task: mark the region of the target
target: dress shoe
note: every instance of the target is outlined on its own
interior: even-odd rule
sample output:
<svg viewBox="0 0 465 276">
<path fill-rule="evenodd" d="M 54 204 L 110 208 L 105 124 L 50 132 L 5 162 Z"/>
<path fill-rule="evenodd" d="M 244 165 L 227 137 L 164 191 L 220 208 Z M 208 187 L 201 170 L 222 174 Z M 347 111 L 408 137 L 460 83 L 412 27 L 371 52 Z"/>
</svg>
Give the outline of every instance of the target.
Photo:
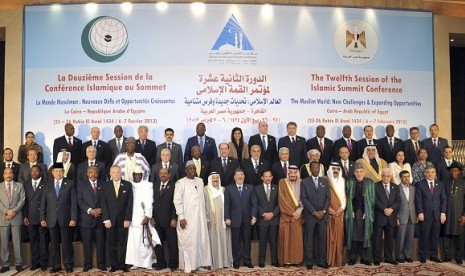
<svg viewBox="0 0 465 276">
<path fill-rule="evenodd" d="M 380 264 L 380 262 L 379 261 L 375 261 L 373 262 L 375 266 L 379 266 Z"/>
<path fill-rule="evenodd" d="M 91 267 L 84 267 L 83 270 L 83 272 L 87 272 L 92 269 L 91 268 Z"/>
<path fill-rule="evenodd" d="M 455 259 L 456 264 L 462 264 L 463 263 L 462 259 Z"/>
<path fill-rule="evenodd" d="M 19 265 L 15 266 L 17 272 L 20 272 L 24 270 L 25 269 L 21 266 L 23 265 Z"/>
<path fill-rule="evenodd" d="M 442 263 L 442 262 L 439 258 L 435 257 L 431 257 L 430 260 L 431 261 L 438 263 Z"/>
<path fill-rule="evenodd" d="M 30 267 L 31 272 L 32 271 L 37 269 L 41 266 L 37 265 L 34 265 Z"/>
<path fill-rule="evenodd" d="M 233 268 L 235 269 L 239 269 L 240 266 L 238 265 L 234 265 Z"/>
<path fill-rule="evenodd" d="M 60 271 L 62 269 L 60 268 L 52 268 L 50 271 L 50 273 L 56 273 Z"/>
<path fill-rule="evenodd" d="M 246 264 L 248 265 L 244 265 L 247 266 L 249 268 L 254 268 L 254 265 L 252 264 Z"/>
<path fill-rule="evenodd" d="M 313 269 L 313 265 L 306 265 L 307 270 L 312 270 Z"/>
<path fill-rule="evenodd" d="M 155 266 L 155 268 L 154 269 L 158 271 L 161 270 L 165 269 L 167 267 L 161 266 Z"/>
<path fill-rule="evenodd" d="M 426 263 L 426 259 L 420 259 L 420 263 Z"/>
<path fill-rule="evenodd" d="M 41 267 L 41 271 L 46 271 L 47 270 L 47 266 L 41 266 L 40 269 Z"/>
<path fill-rule="evenodd" d="M 453 260 L 450 258 L 445 258 L 444 257 L 443 262 L 450 262 Z"/>
<path fill-rule="evenodd" d="M 260 263 L 259 266 L 260 268 L 264 268 L 265 266 L 265 264 Z"/>
<path fill-rule="evenodd" d="M 367 266 L 371 266 L 372 264 L 370 261 L 366 260 L 361 260 L 360 263 L 366 265 Z"/>
<path fill-rule="evenodd" d="M 130 271 L 129 270 L 126 266 L 125 268 L 121 268 L 121 271 L 126 272 L 126 273 Z"/>
<path fill-rule="evenodd" d="M 7 266 L 4 266 L 0 269 L 0 273 L 4 273 L 10 270 L 11 269 Z"/>
<path fill-rule="evenodd" d="M 317 264 L 317 266 L 324 269 L 328 269 L 329 267 L 330 266 L 326 263 L 322 263 L 324 264 Z"/>
<path fill-rule="evenodd" d="M 393 260 L 385 260 L 385 263 L 388 263 L 394 265 L 398 265 L 399 263 L 397 261 Z"/>
<path fill-rule="evenodd" d="M 406 258 L 405 261 L 409 263 L 413 263 L 413 259 L 409 258 Z"/>
<path fill-rule="evenodd" d="M 107 268 L 105 267 L 99 267 L 99 269 L 98 267 L 99 271 L 107 271 Z"/>
<path fill-rule="evenodd" d="M 399 263 L 405 263 L 405 260 L 403 259 L 397 259 L 395 260 Z"/>
<path fill-rule="evenodd" d="M 73 271 L 73 269 L 71 268 L 67 268 L 66 271 L 66 273 L 72 273 Z"/>
<path fill-rule="evenodd" d="M 118 269 L 114 267 L 110 267 L 112 268 L 108 271 L 112 273 L 117 271 Z"/>
<path fill-rule="evenodd" d="M 350 259 L 348 263 L 349 266 L 351 266 L 355 265 L 356 261 L 357 260 L 351 259 Z"/>
<path fill-rule="evenodd" d="M 175 272 L 178 268 L 172 267 L 170 269 L 171 272 Z"/>
<path fill-rule="evenodd" d="M 281 266 L 277 263 L 272 263 L 272 266 L 276 267 L 280 267 Z"/>
</svg>

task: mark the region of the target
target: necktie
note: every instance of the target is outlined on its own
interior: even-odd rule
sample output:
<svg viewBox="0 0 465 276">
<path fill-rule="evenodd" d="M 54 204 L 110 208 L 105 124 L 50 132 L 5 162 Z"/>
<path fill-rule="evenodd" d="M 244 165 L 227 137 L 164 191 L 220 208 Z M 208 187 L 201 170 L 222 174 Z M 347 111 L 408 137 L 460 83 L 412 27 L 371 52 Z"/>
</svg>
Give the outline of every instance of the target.
<svg viewBox="0 0 465 276">
<path fill-rule="evenodd" d="M 200 176 L 201 168 L 199 161 L 200 160 L 195 160 L 196 172 L 198 178 Z"/>
<path fill-rule="evenodd" d="M 97 193 L 97 187 L 95 182 L 92 182 L 92 186 L 94 193 Z"/>
<path fill-rule="evenodd" d="M 8 182 L 7 184 L 7 188 L 6 190 L 8 199 L 11 203 L 11 183 Z"/>
<path fill-rule="evenodd" d="M 11 164 L 7 164 L 7 167 L 10 168 L 11 166 Z"/>
<path fill-rule="evenodd" d="M 117 140 L 117 148 L 119 153 L 121 153 L 121 142 L 119 137 Z"/>
<path fill-rule="evenodd" d="M 37 181 L 34 181 L 33 184 L 33 190 L 35 191 L 37 187 Z"/>
<path fill-rule="evenodd" d="M 353 145 L 352 147 L 351 140 L 349 139 L 347 139 L 347 145 L 350 153 L 351 151 L 352 153 L 352 151 Z"/>
<path fill-rule="evenodd" d="M 372 140 L 370 138 L 369 143 L 369 145 L 372 145 Z"/>
<path fill-rule="evenodd" d="M 267 200 L 269 203 L 270 199 L 270 184 L 267 184 L 266 187 L 266 194 Z"/>
<path fill-rule="evenodd" d="M 144 151 L 145 147 L 145 140 L 143 140 L 141 144 L 142 144 L 142 151 Z"/>
<path fill-rule="evenodd" d="M 392 138 L 389 138 L 389 142 L 391 150 L 394 148 Z"/>
<path fill-rule="evenodd" d="M 293 136 L 291 139 L 292 145 L 295 145 L 295 140 Z"/>
<path fill-rule="evenodd" d="M 168 148 L 171 152 L 171 143 L 168 143 Z"/>
<path fill-rule="evenodd" d="M 242 197 L 242 186 L 239 186 L 238 188 L 241 199 Z"/>
<path fill-rule="evenodd" d="M 433 196 L 434 190 L 434 182 L 430 182 L 430 191 Z"/>
<path fill-rule="evenodd" d="M 113 183 L 114 185 L 114 187 L 116 198 L 118 198 L 119 186 L 119 184 L 117 183 Z"/>
<path fill-rule="evenodd" d="M 222 166 L 224 173 L 226 171 L 227 163 L 227 159 L 223 159 L 223 163 Z"/>
<path fill-rule="evenodd" d="M 450 167 L 451 163 L 451 161 L 447 161 L 447 167 Z"/>
<path fill-rule="evenodd" d="M 419 148 L 418 141 L 415 141 L 415 150 L 418 155 Z"/>
<path fill-rule="evenodd" d="M 92 160 L 90 163 L 90 166 L 93 166 L 94 164 L 94 162 Z"/>
<path fill-rule="evenodd" d="M 60 194 L 60 182 L 56 182 L 55 185 L 55 189 L 57 199 L 58 198 Z"/>
<path fill-rule="evenodd" d="M 347 161 L 344 161 L 344 168 L 346 176 L 346 178 L 350 178 L 348 174 L 349 174 L 348 166 L 347 165 Z"/>
<path fill-rule="evenodd" d="M 266 138 L 265 140 L 266 136 L 262 136 L 262 140 L 264 151 L 268 150 L 267 149 Z"/>
<path fill-rule="evenodd" d="M 314 183 L 316 188 L 318 188 L 318 178 L 316 177 L 314 177 Z"/>
<path fill-rule="evenodd" d="M 94 145 L 93 143 L 94 148 L 97 148 L 97 141 L 94 141 Z"/>
<path fill-rule="evenodd" d="M 258 173 L 258 161 L 255 161 L 255 168 L 254 166 L 255 173 Z"/>
<path fill-rule="evenodd" d="M 167 169 L 168 169 L 168 164 L 166 163 L 164 163 L 164 168 Z"/>
<path fill-rule="evenodd" d="M 201 153 L 203 153 L 204 145 L 203 141 L 203 137 L 201 137 L 199 138 L 200 142 L 199 145 Z"/>
<path fill-rule="evenodd" d="M 284 162 L 283 171 L 283 172 L 286 178 L 287 176 L 287 162 Z"/>
<path fill-rule="evenodd" d="M 437 146 L 437 139 L 433 139 L 433 144 L 436 148 Z"/>
<path fill-rule="evenodd" d="M 162 184 L 161 186 L 160 193 L 159 191 L 160 196 L 164 193 L 165 185 L 167 184 Z"/>
<path fill-rule="evenodd" d="M 68 140 L 68 149 L 72 149 L 72 144 L 71 137 L 69 137 Z"/>
<path fill-rule="evenodd" d="M 324 149 L 324 146 L 323 139 L 320 139 L 320 143 L 319 144 L 320 148 L 320 152 L 323 153 Z"/>
<path fill-rule="evenodd" d="M 389 198 L 390 193 L 389 188 L 389 184 L 384 184 L 385 191 L 388 198 Z"/>
</svg>

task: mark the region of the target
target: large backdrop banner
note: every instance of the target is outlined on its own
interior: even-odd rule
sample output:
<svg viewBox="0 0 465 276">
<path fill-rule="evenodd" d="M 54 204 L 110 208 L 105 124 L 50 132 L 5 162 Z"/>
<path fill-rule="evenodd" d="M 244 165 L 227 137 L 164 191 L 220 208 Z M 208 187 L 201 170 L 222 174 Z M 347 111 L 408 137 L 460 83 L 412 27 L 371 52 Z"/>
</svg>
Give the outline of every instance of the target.
<svg viewBox="0 0 465 276">
<path fill-rule="evenodd" d="M 399 137 L 406 140 L 410 126 L 419 126 L 424 136 L 426 127 L 435 121 L 433 33 L 433 14 L 427 12 L 298 6 L 181 3 L 125 4 L 99 4 L 27 6 L 25 10 L 23 131 L 35 131 L 39 142 L 51 150 L 54 138 L 64 134 L 64 123 L 74 123 L 79 139 L 88 140 L 91 126 L 102 128 L 102 140 L 112 139 L 113 126 L 122 125 L 126 136 L 136 135 L 138 125 L 147 125 L 150 130 L 149 137 L 157 142 L 163 141 L 163 131 L 167 126 L 175 129 L 175 141 L 182 143 L 195 133 L 195 124 L 205 122 L 208 134 L 221 142 L 230 140 L 231 129 L 236 126 L 242 127 L 246 139 L 257 132 L 257 122 L 267 120 L 272 135 L 284 136 L 287 122 L 296 121 L 299 134 L 307 138 L 314 137 L 316 125 L 325 124 L 329 138 L 340 138 L 342 126 L 347 124 L 353 127 L 355 140 L 361 138 L 364 124 L 374 125 L 377 137 L 384 136 L 384 125 L 394 124 Z"/>
</svg>

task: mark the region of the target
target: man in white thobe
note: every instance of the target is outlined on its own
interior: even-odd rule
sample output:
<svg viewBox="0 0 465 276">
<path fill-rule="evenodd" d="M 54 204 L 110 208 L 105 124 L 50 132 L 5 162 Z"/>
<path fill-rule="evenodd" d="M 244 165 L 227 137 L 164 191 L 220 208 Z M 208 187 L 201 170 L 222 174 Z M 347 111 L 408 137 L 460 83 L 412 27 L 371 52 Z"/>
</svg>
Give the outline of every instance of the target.
<svg viewBox="0 0 465 276">
<path fill-rule="evenodd" d="M 179 254 L 179 268 L 187 274 L 202 267 L 208 267 L 212 266 L 210 245 L 206 218 L 204 192 L 204 185 L 202 179 L 195 177 L 196 171 L 195 163 L 190 159 L 186 164 L 186 177 L 177 181 L 175 188 L 173 201 L 178 219 L 177 231 Z"/>
<path fill-rule="evenodd" d="M 158 236 L 155 230 L 151 225 L 149 220 L 152 216 L 153 192 L 153 183 L 146 181 L 142 181 L 143 174 L 142 167 L 136 166 L 133 173 L 133 177 L 134 181 L 132 182 L 133 194 L 133 208 L 132 221 L 129 228 L 125 263 L 133 265 L 131 269 L 143 268 L 152 269 L 152 264 L 156 261 L 153 253 L 154 245 L 161 244 Z M 151 234 L 151 240 L 148 240 L 150 236 L 148 232 L 149 230 Z"/>
</svg>

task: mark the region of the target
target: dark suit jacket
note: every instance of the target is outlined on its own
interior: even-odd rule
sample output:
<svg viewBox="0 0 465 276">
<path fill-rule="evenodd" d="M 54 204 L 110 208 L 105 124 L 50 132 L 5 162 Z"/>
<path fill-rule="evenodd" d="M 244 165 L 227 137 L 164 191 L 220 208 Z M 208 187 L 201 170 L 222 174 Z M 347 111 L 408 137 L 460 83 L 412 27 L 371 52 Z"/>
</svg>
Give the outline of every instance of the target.
<svg viewBox="0 0 465 276">
<path fill-rule="evenodd" d="M 343 165 L 343 161 L 340 159 L 341 160 L 337 161 L 341 168 L 342 175 L 345 180 L 347 181 L 347 180 L 356 177 L 354 176 L 355 166 L 355 162 L 349 159 L 347 162 L 348 162 L 348 176 L 346 173 Z"/>
<path fill-rule="evenodd" d="M 106 166 L 106 167 L 113 163 L 114 159 L 112 160 L 111 161 L 112 154 L 111 156 L 111 151 L 108 144 L 102 140 L 98 140 L 96 152 L 96 159 L 101 162 L 103 162 Z M 82 146 L 82 155 L 81 159 L 82 161 L 87 160 L 86 154 L 86 150 L 88 146 L 92 146 L 92 140 L 85 142 Z"/>
<path fill-rule="evenodd" d="M 208 177 L 211 171 L 210 170 L 210 163 L 201 159 L 201 166 L 200 175 L 197 175 L 197 172 L 196 175 L 196 176 L 202 179 L 204 183 L 204 185 L 207 185 L 208 181 Z M 186 163 L 184 163 L 182 168 L 181 171 L 182 172 L 180 176 L 180 178 L 184 177 L 186 176 L 185 167 Z"/>
<path fill-rule="evenodd" d="M 171 144 L 171 161 L 173 164 L 177 164 L 179 169 L 182 166 L 183 162 L 183 158 L 182 149 L 181 145 L 173 142 Z M 167 148 L 167 143 L 165 142 L 163 143 L 158 145 L 157 150 L 156 163 L 162 162 L 161 161 L 161 151 L 166 148 Z"/>
<path fill-rule="evenodd" d="M 28 180 L 23 184 L 26 196 L 26 200 L 23 209 L 23 214 L 24 218 L 28 218 L 30 225 L 40 225 L 40 209 L 41 197 L 42 193 L 46 188 L 46 182 L 48 181 L 41 178 L 41 180 L 38 184 L 35 191 L 33 190 L 32 183 L 32 179 Z"/>
<path fill-rule="evenodd" d="M 231 219 L 231 228 L 251 227 L 250 221 L 253 217 L 257 217 L 257 204 L 256 197 L 253 186 L 249 184 L 243 184 L 242 193 L 242 197 L 240 196 L 239 191 L 236 184 L 231 184 L 233 185 L 229 185 L 225 188 L 224 201 L 224 220 Z"/>
<path fill-rule="evenodd" d="M 431 136 L 430 138 L 424 139 L 422 142 L 422 147 L 426 149 L 428 153 L 428 158 L 427 160 L 431 162 L 435 165 L 439 162 L 443 155 L 443 150 L 445 146 L 448 146 L 448 142 L 447 139 L 439 137 L 437 139 L 437 147 L 433 146 L 433 142 Z"/>
<path fill-rule="evenodd" d="M 393 139 L 393 147 L 392 151 L 389 142 L 388 138 L 387 136 L 378 140 L 378 149 L 379 157 L 384 159 L 388 164 L 394 162 L 395 160 L 395 156 L 398 151 L 403 150 L 403 141 L 400 139 L 395 137 L 391 138 Z"/>
<path fill-rule="evenodd" d="M 279 225 L 279 215 L 280 211 L 278 203 L 278 186 L 274 184 L 270 184 L 270 200 L 268 201 L 266 197 L 266 193 L 265 188 L 262 181 L 262 183 L 254 187 L 257 201 L 257 224 L 255 225 L 262 226 L 275 225 Z M 270 221 L 265 221 L 263 217 L 263 213 L 273 212 L 273 219 Z"/>
<path fill-rule="evenodd" d="M 80 183 L 88 180 L 87 174 L 87 170 L 89 166 L 87 159 L 86 161 L 80 163 L 77 169 L 76 178 L 76 184 L 79 185 Z M 98 170 L 98 179 L 102 182 L 106 182 L 106 174 L 107 170 L 105 164 L 102 162 L 97 161 L 95 165 L 97 166 Z"/>
<path fill-rule="evenodd" d="M 88 178 L 77 186 L 77 200 L 79 211 L 79 226 L 85 228 L 94 228 L 98 224 L 102 224 L 102 217 L 96 218 L 87 213 L 88 208 L 92 209 L 101 208 L 100 199 L 101 198 L 102 186 L 105 182 L 97 180 L 97 193 L 95 193 Z"/>
<path fill-rule="evenodd" d="M 23 183 L 24 183 L 31 178 L 30 173 L 30 163 L 28 162 L 26 163 L 24 163 L 19 166 L 18 178 L 18 182 Z M 42 179 L 47 180 L 48 178 L 48 170 L 46 165 L 42 163 L 38 163 L 38 161 L 36 164 L 41 167 L 42 173 L 41 175 Z"/>
<path fill-rule="evenodd" d="M 333 142 L 333 161 L 337 161 L 340 159 L 339 154 L 339 149 L 342 147 L 348 147 L 346 139 L 343 137 L 341 137 L 341 138 Z M 349 158 L 350 160 L 355 161 L 357 160 L 356 147 L 356 141 L 352 139 L 351 139 L 352 151 Z"/>
<path fill-rule="evenodd" d="M 389 187 L 390 193 L 388 198 L 385 190 L 382 181 L 375 183 L 375 204 L 374 225 L 379 226 L 385 226 L 389 224 L 391 227 L 397 226 L 397 217 L 398 209 L 400 205 L 400 201 L 399 186 L 391 182 Z M 393 208 L 393 213 L 388 218 L 384 213 L 385 208 Z"/>
<path fill-rule="evenodd" d="M 356 142 L 356 155 L 356 159 L 362 158 L 364 151 L 365 147 L 368 145 L 367 142 L 366 138 L 362 138 L 362 139 Z M 372 139 L 373 141 L 373 145 L 377 147 L 378 149 L 378 140 L 374 139 Z"/>
<path fill-rule="evenodd" d="M 271 164 L 279 160 L 278 152 L 276 146 L 276 138 L 273 136 L 268 134 L 267 137 L 268 141 L 267 142 L 267 148 L 265 152 L 261 136 L 260 134 L 257 134 L 250 137 L 248 142 L 249 150 L 250 151 L 252 146 L 255 145 L 259 145 L 261 148 L 261 154 L 260 159 L 264 159 L 268 161 L 270 165 Z"/>
<path fill-rule="evenodd" d="M 314 212 L 321 211 L 327 211 L 321 221 L 326 222 L 328 219 L 328 212 L 330 201 L 330 192 L 328 183 L 326 179 L 318 176 L 318 190 L 316 187 L 312 176 L 302 180 L 301 185 L 301 201 L 304 207 L 305 221 L 309 223 L 317 221 L 319 220 L 313 215 Z"/>
<path fill-rule="evenodd" d="M 54 228 L 57 223 L 60 228 L 67 228 L 71 219 L 77 222 L 78 211 L 77 210 L 76 188 L 73 181 L 63 178 L 60 189 L 59 197 L 57 199 L 55 188 L 55 183 L 54 179 L 48 180 L 45 190 L 41 194 L 40 217 L 41 221 L 45 220 L 48 228 Z"/>
<path fill-rule="evenodd" d="M 53 158 L 52 163 L 55 163 L 59 152 L 64 149 L 71 153 L 71 163 L 73 163 L 76 167 L 81 162 L 82 154 L 82 142 L 79 138 L 75 137 L 73 137 L 73 145 L 71 149 L 68 148 L 68 142 L 65 136 L 60 136 L 62 137 L 59 137 L 54 140 L 53 151 Z"/>
<path fill-rule="evenodd" d="M 446 162 L 444 158 L 441 158 L 439 162 L 436 164 L 436 168 L 437 174 L 436 176 L 438 180 L 442 181 L 450 179 L 450 173 Z M 458 161 L 454 159 L 453 162 L 457 162 L 458 163 L 462 166 Z"/>
<path fill-rule="evenodd" d="M 202 158 L 206 160 L 207 162 L 211 162 L 213 159 L 218 157 L 218 153 L 216 145 L 215 139 L 212 138 L 208 136 L 204 135 L 204 146 L 202 154 Z M 199 146 L 198 143 L 197 136 L 193 136 L 188 139 L 186 145 L 184 155 L 184 161 L 187 162 L 187 161 L 192 159 L 191 153 L 190 152 L 192 147 L 195 146 Z"/>
<path fill-rule="evenodd" d="M 20 166 L 20 164 L 15 162 L 12 162 L 11 168 L 12 168 L 14 175 L 14 181 L 17 182 L 21 182 L 19 181 L 18 181 Z M 7 163 L 4 162 L 0 163 L 0 182 L 2 182 L 4 181 L 3 174 L 5 167 L 6 169 L 6 164 Z"/>
<path fill-rule="evenodd" d="M 447 208 L 447 197 L 444 185 L 441 181 L 435 181 L 435 187 L 432 196 L 429 186 L 428 181 L 429 180 L 425 179 L 415 184 L 415 206 L 417 215 L 423 212 L 425 221 L 433 221 L 440 222 L 440 214 L 442 213 L 446 214 Z"/>
<path fill-rule="evenodd" d="M 333 151 L 332 153 L 333 147 L 333 141 L 325 137 L 324 138 L 324 150 L 321 154 L 320 159 L 320 161 L 324 166 L 326 172 L 329 167 L 329 163 L 330 164 L 333 157 Z M 308 151 L 312 149 L 316 149 L 320 151 L 319 139 L 318 137 L 314 137 L 310 139 L 309 139 L 306 144 L 307 151 Z"/>
<path fill-rule="evenodd" d="M 289 150 L 289 162 L 298 166 L 299 167 L 304 164 L 308 163 L 307 152 L 306 141 L 303 137 L 296 135 L 295 144 L 293 145 L 289 136 L 286 136 L 279 139 L 278 145 L 278 149 L 282 148 L 283 147 L 287 147 Z"/>
<path fill-rule="evenodd" d="M 264 159 L 260 159 L 257 164 L 259 164 L 257 173 L 255 173 L 255 166 L 252 160 L 253 159 L 246 159 L 241 162 L 241 168 L 244 172 L 245 176 L 245 178 L 244 182 L 252 185 L 255 186 L 262 183 L 261 175 L 264 170 L 269 169 L 270 169 L 270 165 L 268 161 Z"/>
<path fill-rule="evenodd" d="M 170 174 L 170 180 L 174 183 L 180 178 L 180 174 L 179 172 L 180 170 L 178 165 L 171 162 L 170 161 L 168 168 L 168 170 Z M 162 167 L 162 162 L 158 162 L 152 166 L 151 171 L 150 182 L 155 183 L 160 181 L 159 176 L 159 172 Z"/>
<path fill-rule="evenodd" d="M 271 169 L 273 177 L 273 184 L 274 184 L 278 185 L 280 180 L 284 178 L 287 178 L 287 175 L 284 174 L 283 168 L 281 164 L 281 161 L 278 161 L 271 165 Z M 289 165 L 292 165 L 292 163 L 288 162 Z"/>
<path fill-rule="evenodd" d="M 403 145 L 405 157 L 405 161 L 403 162 L 409 163 L 412 167 L 417 160 L 417 153 L 415 149 L 415 146 L 411 139 L 406 139 L 408 140 L 405 140 Z M 421 141 L 418 140 L 418 144 L 419 150 L 422 146 Z"/>
<path fill-rule="evenodd" d="M 227 157 L 227 162 L 226 171 L 223 170 L 222 163 L 222 157 L 217 157 L 211 161 L 210 172 L 214 172 L 213 171 L 217 172 L 220 176 L 222 186 L 226 186 L 234 183 L 234 179 L 233 178 L 235 170 L 239 168 L 239 161 L 236 159 L 231 157 Z"/>
<path fill-rule="evenodd" d="M 169 181 L 167 185 L 162 193 L 160 192 L 161 182 L 154 182 L 154 192 L 153 197 L 154 201 L 153 206 L 153 217 L 155 221 L 156 226 L 165 227 L 170 227 L 170 222 L 172 219 L 177 220 L 176 211 L 173 202 L 174 190 L 175 186 L 175 182 Z"/>
<path fill-rule="evenodd" d="M 102 217 L 102 221 L 111 221 L 112 227 L 118 227 L 122 228 L 124 225 L 124 221 L 132 221 L 133 202 L 133 198 L 132 185 L 129 181 L 121 180 L 120 185 L 118 192 L 118 197 L 116 197 L 113 181 L 110 180 L 103 184 L 102 188 L 101 199 Z"/>
<path fill-rule="evenodd" d="M 126 152 L 126 147 L 125 140 L 126 142 L 126 137 L 122 136 L 124 137 L 121 137 L 121 151 L 118 151 L 117 142 L 117 138 L 114 138 L 108 141 L 108 144 L 111 154 L 110 164 L 109 165 L 113 164 L 114 161 L 118 154 L 125 152 Z"/>
<path fill-rule="evenodd" d="M 155 142 L 149 139 L 146 139 L 144 150 L 142 150 L 142 144 L 140 139 L 136 139 L 136 147 L 135 152 L 140 153 L 143 155 L 150 166 L 154 165 L 156 162 L 157 150 L 157 146 Z"/>
</svg>

